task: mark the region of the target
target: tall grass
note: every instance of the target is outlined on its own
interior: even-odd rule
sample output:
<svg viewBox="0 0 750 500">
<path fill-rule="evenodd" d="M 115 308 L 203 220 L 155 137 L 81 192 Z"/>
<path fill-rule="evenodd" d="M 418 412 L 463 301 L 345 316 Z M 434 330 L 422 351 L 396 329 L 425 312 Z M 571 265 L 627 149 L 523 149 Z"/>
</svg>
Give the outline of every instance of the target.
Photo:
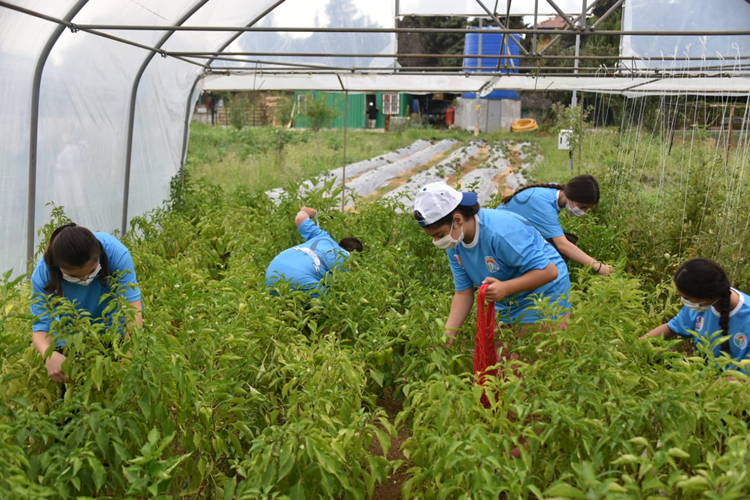
<svg viewBox="0 0 750 500">
<path fill-rule="evenodd" d="M 343 165 L 344 130 L 338 129 L 321 131 L 321 156 L 317 154 L 314 135 L 311 131 L 270 128 L 246 128 L 239 130 L 194 123 L 191 128 L 191 136 L 188 151 L 186 167 L 193 176 L 227 188 L 242 186 L 255 190 L 265 190 L 304 180 L 329 170 Z M 417 140 L 467 139 L 472 136 L 467 131 L 453 130 L 411 129 L 396 133 L 382 133 L 358 130 L 349 130 L 347 136 L 346 159 L 347 164 L 369 159 L 406 146 Z"/>
</svg>

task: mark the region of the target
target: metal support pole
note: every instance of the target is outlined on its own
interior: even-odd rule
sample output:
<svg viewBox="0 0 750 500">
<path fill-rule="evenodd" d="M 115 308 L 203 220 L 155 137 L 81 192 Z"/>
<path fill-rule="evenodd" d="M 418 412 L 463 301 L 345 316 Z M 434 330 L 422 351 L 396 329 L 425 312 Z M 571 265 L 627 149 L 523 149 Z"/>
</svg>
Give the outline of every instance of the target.
<svg viewBox="0 0 750 500">
<path fill-rule="evenodd" d="M 581 91 L 581 101 L 579 119 L 579 137 L 577 147 L 578 145 L 578 165 L 577 167 L 579 176 L 582 162 L 582 145 L 584 128 L 583 119 L 584 95 L 583 91 Z"/>
<path fill-rule="evenodd" d="M 507 30 L 506 28 L 497 16 L 484 5 L 481 0 L 476 0 L 477 2 L 485 11 L 498 25 L 500 29 L 505 33 L 511 33 L 511 30 Z M 528 52 L 521 44 L 519 39 L 512 33 L 511 36 L 524 54 L 528 54 Z M 482 19 L 480 18 L 480 24 Z"/>
<path fill-rule="evenodd" d="M 612 15 L 612 13 L 616 10 L 623 4 L 624 0 L 618 0 L 615 4 L 602 15 L 592 26 L 592 30 L 594 30 L 603 22 Z"/>
<path fill-rule="evenodd" d="M 538 4 L 539 0 L 535 0 L 534 5 L 534 22 L 533 27 L 536 31 L 538 24 Z M 532 54 L 537 56 L 537 39 L 538 35 L 535 33 L 532 40 Z"/>
<path fill-rule="evenodd" d="M 581 37 L 580 33 L 585 25 L 586 21 L 587 0 L 582 0 L 582 9 L 578 24 L 579 28 L 579 32 L 576 36 L 575 49 L 574 74 L 578 75 L 578 71 L 579 61 L 578 57 L 580 54 L 580 45 Z M 577 104 L 577 91 L 574 90 L 573 93 L 571 105 L 575 107 Z"/>
<path fill-rule="evenodd" d="M 32 260 L 34 256 L 36 192 L 38 137 L 40 89 L 43 72 L 49 54 L 65 28 L 65 25 L 61 24 L 55 28 L 41 52 L 35 68 L 32 84 L 30 119 L 29 165 L 28 170 L 27 197 L 26 257 L 27 269 L 30 275 L 33 264 Z M 67 13 L 63 19 L 67 22 L 71 21 L 89 0 L 79 0 Z"/>
<path fill-rule="evenodd" d="M 553 8 L 569 26 L 570 30 L 576 30 L 575 26 L 560 7 L 552 0 L 547 0 L 548 4 L 553 7 Z"/>
<path fill-rule="evenodd" d="M 121 235 L 125 235 L 127 231 L 129 198 L 132 158 L 132 152 L 135 114 L 135 110 L 139 85 L 143 74 L 148 65 L 156 54 L 156 52 L 150 52 L 143 61 L 134 79 L 132 88 L 129 108 L 124 180 L 123 191 L 123 202 L 121 226 Z M 207 0 L 199 0 L 177 21 L 177 25 L 182 25 L 196 12 L 209 1 Z M 154 47 L 159 50 L 174 33 L 174 31 L 166 32 Z"/>
<path fill-rule="evenodd" d="M 342 186 L 341 203 L 341 209 L 343 213 L 345 206 L 346 182 L 346 159 L 347 141 L 348 119 L 348 90 L 345 90 L 344 94 L 345 98 L 344 121 L 344 129 L 343 152 Z"/>
<path fill-rule="evenodd" d="M 478 91 L 475 95 L 475 121 L 474 136 L 478 136 L 479 132 L 480 123 L 480 92 Z M 482 44 L 483 40 L 482 37 L 483 19 L 480 17 L 479 22 L 478 50 L 477 52 L 481 56 L 482 54 Z M 481 69 L 481 60 L 478 60 L 479 64 L 478 65 Z M 499 20 L 495 21 L 499 23 Z"/>
<path fill-rule="evenodd" d="M 559 33 L 538 53 L 542 54 L 548 50 L 551 46 L 555 45 L 558 41 L 562 39 L 564 31 L 571 31 L 565 28 L 562 33 L 558 30 L 554 30 Z M 587 10 L 591 10 L 595 7 L 599 0 L 593 0 L 591 4 L 589 5 Z M 596 34 L 601 34 L 601 32 L 595 31 L 590 31 L 586 32 L 587 35 Z M 580 16 L 575 18 L 574 22 L 578 23 Z"/>
</svg>

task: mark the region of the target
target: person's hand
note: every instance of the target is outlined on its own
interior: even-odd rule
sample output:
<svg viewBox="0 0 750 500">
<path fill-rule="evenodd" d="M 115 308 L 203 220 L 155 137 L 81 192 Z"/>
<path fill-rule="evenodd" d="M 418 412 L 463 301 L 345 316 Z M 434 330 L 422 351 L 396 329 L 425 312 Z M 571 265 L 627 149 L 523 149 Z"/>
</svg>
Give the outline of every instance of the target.
<svg viewBox="0 0 750 500">
<path fill-rule="evenodd" d="M 605 276 L 609 276 L 614 270 L 613 266 L 608 265 L 600 262 L 595 262 L 592 267 L 593 267 L 596 272 L 600 275 Z"/>
<path fill-rule="evenodd" d="M 508 294 L 505 289 L 505 282 L 499 280 L 491 277 L 484 278 L 483 284 L 489 284 L 488 288 L 486 289 L 485 296 L 486 301 L 490 302 L 498 302 L 505 298 Z"/>
<path fill-rule="evenodd" d="M 46 359 L 45 363 L 49 376 L 54 382 L 61 383 L 65 383 L 65 376 L 62 369 L 62 363 L 66 360 L 66 356 L 56 351 L 55 350 L 50 357 Z"/>
<path fill-rule="evenodd" d="M 448 333 L 448 331 L 446 334 L 447 340 L 444 346 L 447 348 L 451 348 L 453 346 L 455 339 L 455 334 L 452 332 Z"/>
<path fill-rule="evenodd" d="M 306 213 L 310 219 L 312 219 L 316 216 L 317 212 L 315 209 L 307 207 L 302 207 L 299 211 Z"/>
</svg>

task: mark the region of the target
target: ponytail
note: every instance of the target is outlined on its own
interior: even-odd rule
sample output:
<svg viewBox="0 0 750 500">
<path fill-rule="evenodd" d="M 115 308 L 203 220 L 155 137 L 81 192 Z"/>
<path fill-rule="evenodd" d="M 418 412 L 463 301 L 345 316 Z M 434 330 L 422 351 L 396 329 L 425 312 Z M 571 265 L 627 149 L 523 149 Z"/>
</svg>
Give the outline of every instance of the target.
<svg viewBox="0 0 750 500">
<path fill-rule="evenodd" d="M 724 336 L 729 335 L 729 322 L 731 294 L 731 285 L 724 271 L 719 264 L 711 260 L 703 258 L 696 258 L 683 263 L 675 273 L 674 280 L 678 290 L 684 294 L 694 298 L 706 300 L 718 299 L 718 306 L 720 310 L 720 319 L 719 324 Z M 729 339 L 721 344 L 721 350 L 727 353 L 731 353 Z"/>
<path fill-rule="evenodd" d="M 512 194 L 503 198 L 501 201 L 501 205 L 506 205 L 512 200 L 514 196 L 527 189 L 538 187 L 554 189 L 559 190 L 564 190 L 567 184 L 545 183 L 536 183 L 527 185 L 518 189 Z"/>
<path fill-rule="evenodd" d="M 506 205 L 512 200 L 514 196 L 527 189 L 538 187 L 561 190 L 564 192 L 567 199 L 574 202 L 592 206 L 598 204 L 600 196 L 600 191 L 598 181 L 591 175 L 585 174 L 574 177 L 564 184 L 546 183 L 540 183 L 530 184 L 517 190 L 512 194 L 506 197 L 501 200 L 501 205 Z"/>
<path fill-rule="evenodd" d="M 729 322 L 731 294 L 731 290 L 728 290 L 728 292 L 720 298 L 719 302 L 720 310 L 720 314 L 719 325 L 722 330 L 724 336 L 729 335 Z M 721 346 L 721 350 L 727 354 L 731 354 L 730 339 L 727 339 Z"/>
<path fill-rule="evenodd" d="M 97 279 L 106 289 L 109 285 L 108 278 L 111 272 L 107 256 L 101 243 L 91 231 L 86 228 L 78 226 L 73 222 L 59 227 L 53 232 L 43 255 L 43 259 L 49 270 L 50 278 L 44 290 L 48 293 L 63 296 L 62 286 L 63 276 L 59 266 L 68 267 L 82 267 L 96 258 L 102 267 Z"/>
</svg>

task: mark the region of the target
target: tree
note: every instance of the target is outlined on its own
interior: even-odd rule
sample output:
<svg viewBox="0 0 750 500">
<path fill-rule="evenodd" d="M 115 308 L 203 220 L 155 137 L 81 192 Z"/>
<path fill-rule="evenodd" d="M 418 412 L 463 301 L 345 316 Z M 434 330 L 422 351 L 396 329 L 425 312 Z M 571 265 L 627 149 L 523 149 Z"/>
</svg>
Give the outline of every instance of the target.
<svg viewBox="0 0 750 500">
<path fill-rule="evenodd" d="M 327 94 L 319 94 L 308 103 L 306 111 L 302 114 L 307 117 L 311 129 L 315 132 L 318 148 L 319 159 L 322 157 L 320 137 L 319 133 L 321 129 L 329 125 L 338 114 L 336 109 L 328 104 L 327 99 Z"/>
</svg>

